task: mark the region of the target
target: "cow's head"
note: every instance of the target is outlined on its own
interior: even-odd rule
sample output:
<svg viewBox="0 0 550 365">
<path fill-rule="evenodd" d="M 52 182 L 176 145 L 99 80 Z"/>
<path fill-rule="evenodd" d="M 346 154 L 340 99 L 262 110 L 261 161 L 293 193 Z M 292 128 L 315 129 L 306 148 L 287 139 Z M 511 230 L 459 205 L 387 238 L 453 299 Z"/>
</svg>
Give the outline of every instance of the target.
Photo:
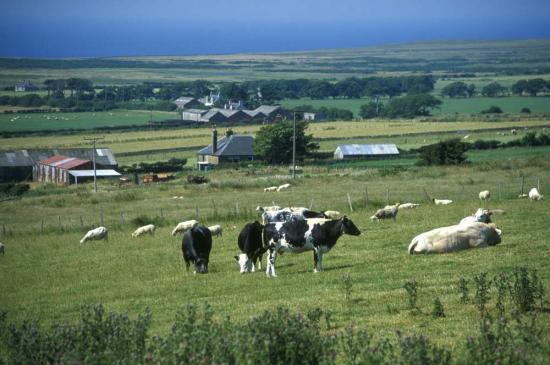
<svg viewBox="0 0 550 365">
<path fill-rule="evenodd" d="M 477 222 L 487 223 L 491 223 L 491 219 L 490 217 L 492 214 L 492 212 L 487 209 L 478 208 L 478 209 L 474 214 L 474 216 Z"/>
<path fill-rule="evenodd" d="M 255 271 L 255 267 L 253 261 L 248 258 L 247 254 L 242 253 L 237 256 L 233 256 L 239 265 L 241 274 L 246 273 L 251 273 Z"/>
<path fill-rule="evenodd" d="M 208 261 L 207 259 L 199 258 L 195 261 L 195 273 L 204 274 L 208 272 Z"/>
<path fill-rule="evenodd" d="M 341 219 L 343 227 L 343 232 L 350 235 L 357 236 L 361 234 L 360 230 L 359 230 L 351 220 L 345 216 Z"/>
</svg>

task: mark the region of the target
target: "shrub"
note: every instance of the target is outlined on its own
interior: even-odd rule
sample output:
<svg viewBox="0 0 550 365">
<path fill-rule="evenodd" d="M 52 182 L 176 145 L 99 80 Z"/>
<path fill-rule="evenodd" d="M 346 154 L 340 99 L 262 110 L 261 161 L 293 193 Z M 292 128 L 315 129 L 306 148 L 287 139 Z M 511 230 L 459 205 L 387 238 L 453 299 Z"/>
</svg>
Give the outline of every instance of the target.
<svg viewBox="0 0 550 365">
<path fill-rule="evenodd" d="M 157 216 L 153 217 L 152 218 L 146 215 L 139 215 L 131 220 L 131 224 L 136 227 L 139 227 L 150 224 L 153 224 L 158 227 L 166 226 L 168 223 L 165 218 Z"/>
<path fill-rule="evenodd" d="M 531 112 L 531 110 L 529 108 L 525 107 L 523 107 L 520 112 L 521 113 L 530 114 Z"/>
<path fill-rule="evenodd" d="M 420 155 L 419 165 L 457 165 L 465 163 L 467 159 L 465 155 L 467 148 L 467 144 L 457 139 L 449 139 L 451 140 L 444 141 L 434 144 L 424 146 L 419 149 Z"/>
<path fill-rule="evenodd" d="M 476 290 L 474 298 L 474 302 L 480 313 L 483 318 L 487 314 L 485 306 L 489 299 L 489 286 L 490 284 L 487 279 L 487 272 L 482 272 L 474 277 L 474 282 L 476 286 Z"/>
<path fill-rule="evenodd" d="M 463 303 L 468 303 L 469 301 L 469 295 L 468 280 L 461 277 L 458 283 L 458 286 L 461 294 L 460 298 L 460 302 Z"/>
<path fill-rule="evenodd" d="M 500 107 L 496 106 L 490 106 L 489 108 L 481 111 L 480 113 L 483 114 L 498 114 L 503 113 L 502 109 Z"/>
<path fill-rule="evenodd" d="M 417 309 L 417 304 L 416 306 L 417 298 L 417 289 L 418 285 L 415 279 L 411 279 L 413 280 L 407 281 L 404 285 L 404 287 L 408 295 L 407 299 L 408 301 L 408 308 L 412 310 Z"/>
<path fill-rule="evenodd" d="M 0 197 L 1 195 L 12 196 L 21 196 L 26 193 L 30 189 L 30 185 L 25 183 L 4 183 L 0 184 Z"/>
<path fill-rule="evenodd" d="M 435 298 L 433 306 L 432 315 L 432 317 L 437 318 L 441 317 L 445 317 L 444 309 L 442 304 L 439 298 Z"/>
<path fill-rule="evenodd" d="M 512 273 L 512 281 L 510 287 L 510 292 L 512 300 L 517 310 L 522 313 L 534 310 L 536 306 L 536 299 L 540 300 L 542 308 L 544 291 L 543 284 L 535 270 L 531 271 L 531 275 L 529 275 L 529 270 L 525 267 L 515 267 Z"/>
</svg>

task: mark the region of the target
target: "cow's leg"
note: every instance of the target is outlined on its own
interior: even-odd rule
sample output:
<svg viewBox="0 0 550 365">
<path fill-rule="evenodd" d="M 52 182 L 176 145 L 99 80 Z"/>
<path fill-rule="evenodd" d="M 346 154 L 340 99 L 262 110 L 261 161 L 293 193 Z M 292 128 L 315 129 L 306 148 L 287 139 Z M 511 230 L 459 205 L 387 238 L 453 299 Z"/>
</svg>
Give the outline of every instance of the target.
<svg viewBox="0 0 550 365">
<path fill-rule="evenodd" d="M 318 247 L 318 248 L 314 250 L 314 261 L 315 265 L 314 270 L 315 273 L 322 271 L 322 252 L 321 247 Z"/>
<path fill-rule="evenodd" d="M 267 268 L 266 271 L 266 275 L 269 277 L 276 277 L 275 267 L 275 263 L 277 254 L 277 252 L 276 248 L 270 248 L 268 252 L 267 262 L 266 264 Z"/>
</svg>

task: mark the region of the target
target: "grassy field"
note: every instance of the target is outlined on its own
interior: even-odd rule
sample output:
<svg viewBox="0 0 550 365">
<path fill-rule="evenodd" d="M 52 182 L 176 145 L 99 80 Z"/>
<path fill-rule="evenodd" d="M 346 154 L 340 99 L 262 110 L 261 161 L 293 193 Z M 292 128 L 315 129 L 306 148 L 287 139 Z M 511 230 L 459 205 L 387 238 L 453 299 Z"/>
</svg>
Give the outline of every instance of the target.
<svg viewBox="0 0 550 365">
<path fill-rule="evenodd" d="M 30 194 L 19 201 L 3 202 L 0 217 L 7 230 L 1 241 L 6 245 L 6 255 L 0 257 L 0 276 L 11 280 L 0 280 L 0 305 L 14 321 L 36 316 L 46 323 L 76 319 L 81 304 L 103 302 L 108 308 L 136 314 L 150 306 L 153 313 L 153 333 L 167 333 L 176 309 L 188 303 L 210 302 L 219 318 L 229 316 L 238 322 L 262 310 L 282 305 L 301 312 L 316 307 L 332 310 L 338 329 L 353 321 L 357 326 L 367 326 L 374 333 L 388 333 L 398 328 L 427 335 L 437 343 L 453 349 L 462 348 L 467 336 L 477 330 L 478 316 L 473 304 L 460 304 L 457 280 L 462 277 L 469 279 L 483 270 L 491 276 L 521 264 L 537 270 L 547 286 L 550 279 L 550 269 L 547 263 L 550 252 L 546 224 L 550 217 L 545 201 L 537 203 L 517 199 L 522 174 L 528 189 L 539 182 L 542 193 L 550 189 L 550 160 L 547 155 L 539 158 L 518 158 L 479 163 L 463 167 L 415 167 L 402 170 L 310 167 L 294 182 L 283 169 L 272 167 L 255 170 L 222 170 L 209 173 L 210 183 L 203 186 L 186 185 L 180 179 L 166 184 L 121 188 L 102 181 L 98 194 L 91 194 L 91 185 L 63 188 L 34 186 Z M 273 202 L 281 205 L 310 206 L 314 209 L 335 209 L 347 213 L 363 232 L 359 237 L 344 236 L 324 260 L 325 272 L 313 275 L 311 254 L 281 256 L 277 263 L 279 278 L 268 280 L 263 272 L 240 276 L 233 258 L 237 252 L 236 237 L 243 224 L 257 218 L 253 207 Z M 487 206 L 506 210 L 506 214 L 495 216 L 495 222 L 504 231 L 502 244 L 496 247 L 436 256 L 408 256 L 406 248 L 413 236 L 431 228 L 453 224 L 480 206 L 477 191 L 491 189 L 494 198 Z M 186 275 L 181 261 L 180 238 L 170 236 L 171 227 L 178 221 L 195 218 L 197 214 L 203 224 L 221 223 L 225 229 L 223 237 L 215 238 L 208 276 Z M 400 213 L 396 222 L 371 223 L 368 216 L 389 201 L 417 201 L 423 204 L 419 209 Z M 144 214 L 152 218 L 162 214 L 168 224 L 159 228 L 154 237 L 129 238 L 133 228 L 131 219 Z M 77 242 L 90 225 L 99 224 L 101 215 L 110 232 L 109 241 L 81 245 Z M 403 284 L 412 277 L 419 283 L 419 315 L 408 312 Z M 452 206 L 432 207 L 425 202 L 423 186 L 435 197 L 454 199 Z M 438 320 L 431 317 L 432 302 L 436 296 L 441 299 L 447 316 Z M 290 181 L 292 188 L 282 193 L 265 194 L 262 187 Z M 344 299 L 342 274 L 350 274 L 353 285 L 351 302 Z M 550 335 L 549 313 L 542 313 L 539 318 L 546 345 Z M 354 212 L 347 205 L 347 192 L 352 199 Z M 370 201 L 365 205 L 365 187 Z M 45 233 L 40 234 L 43 219 Z M 80 216 L 85 226 L 80 228 Z"/>
<path fill-rule="evenodd" d="M 514 97 L 478 97 L 466 99 L 449 98 L 441 99 L 443 103 L 439 109 L 435 109 L 432 113 L 437 116 L 445 114 L 462 113 L 470 114 L 479 113 L 493 105 L 498 106 L 506 113 L 519 113 L 522 108 L 526 107 L 530 109 L 532 113 L 550 113 L 550 97 Z M 306 98 L 301 99 L 286 99 L 280 102 L 282 105 L 288 108 L 304 105 L 310 105 L 318 108 L 323 106 L 329 108 L 333 107 L 349 110 L 353 112 L 355 117 L 359 117 L 360 106 L 371 101 L 367 98 L 357 99 L 334 99 L 314 100 Z M 383 103 L 388 100 L 382 100 Z"/>
</svg>

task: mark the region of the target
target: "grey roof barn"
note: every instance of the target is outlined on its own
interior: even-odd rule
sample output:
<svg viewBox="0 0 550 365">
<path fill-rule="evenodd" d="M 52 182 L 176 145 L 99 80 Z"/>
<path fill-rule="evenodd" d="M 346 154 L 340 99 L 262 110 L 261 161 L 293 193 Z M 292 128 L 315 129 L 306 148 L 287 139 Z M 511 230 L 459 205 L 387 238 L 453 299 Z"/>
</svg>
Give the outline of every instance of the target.
<svg viewBox="0 0 550 365">
<path fill-rule="evenodd" d="M 252 136 L 246 135 L 237 135 L 228 130 L 223 138 L 217 139 L 217 129 L 212 129 L 212 143 L 197 152 L 197 162 L 198 168 L 202 170 L 207 166 L 217 165 L 223 162 L 229 162 L 250 161 L 254 159 L 253 143 L 254 139 Z"/>
<path fill-rule="evenodd" d="M 348 144 L 344 145 L 339 145 L 336 149 L 334 153 L 334 159 L 359 158 L 373 157 L 396 156 L 400 154 L 395 144 Z"/>
</svg>

